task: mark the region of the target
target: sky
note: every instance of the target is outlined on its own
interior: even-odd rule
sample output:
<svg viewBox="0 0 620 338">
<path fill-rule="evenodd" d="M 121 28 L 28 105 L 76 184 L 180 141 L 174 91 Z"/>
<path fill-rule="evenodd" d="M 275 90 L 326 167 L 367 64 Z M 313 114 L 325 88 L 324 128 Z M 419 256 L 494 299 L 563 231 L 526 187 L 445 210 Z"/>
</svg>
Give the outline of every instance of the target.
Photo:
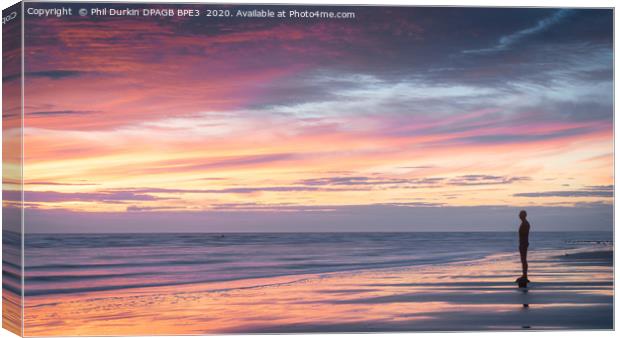
<svg viewBox="0 0 620 338">
<path fill-rule="evenodd" d="M 595 9 L 511 8 L 329 8 L 334 11 L 354 11 L 356 19 L 288 19 L 100 17 L 26 18 L 25 57 L 24 177 L 26 232 L 415 231 L 507 231 L 518 227 L 517 211 L 527 209 L 534 231 L 612 230 L 613 177 L 612 10 Z M 18 185 L 5 185 L 5 206 L 10 207 L 19 199 Z"/>
</svg>

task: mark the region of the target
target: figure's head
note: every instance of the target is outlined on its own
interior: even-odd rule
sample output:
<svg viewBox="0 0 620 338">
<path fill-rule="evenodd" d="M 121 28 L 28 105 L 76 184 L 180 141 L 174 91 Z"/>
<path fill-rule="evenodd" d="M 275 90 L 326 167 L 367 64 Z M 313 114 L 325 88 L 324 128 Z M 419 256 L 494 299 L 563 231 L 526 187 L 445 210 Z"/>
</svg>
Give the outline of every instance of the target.
<svg viewBox="0 0 620 338">
<path fill-rule="evenodd" d="M 525 220 L 527 216 L 527 212 L 525 210 L 521 210 L 519 213 L 519 218 L 523 221 Z"/>
</svg>

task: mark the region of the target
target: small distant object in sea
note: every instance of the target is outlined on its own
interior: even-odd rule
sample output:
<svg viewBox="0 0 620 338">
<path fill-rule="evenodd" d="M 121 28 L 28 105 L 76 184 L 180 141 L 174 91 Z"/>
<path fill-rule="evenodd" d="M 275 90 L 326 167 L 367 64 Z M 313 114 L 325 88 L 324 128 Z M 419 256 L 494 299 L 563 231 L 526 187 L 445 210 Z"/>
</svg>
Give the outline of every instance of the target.
<svg viewBox="0 0 620 338">
<path fill-rule="evenodd" d="M 526 329 L 530 329 L 532 327 L 528 325 L 523 325 L 522 328 Z"/>
</svg>

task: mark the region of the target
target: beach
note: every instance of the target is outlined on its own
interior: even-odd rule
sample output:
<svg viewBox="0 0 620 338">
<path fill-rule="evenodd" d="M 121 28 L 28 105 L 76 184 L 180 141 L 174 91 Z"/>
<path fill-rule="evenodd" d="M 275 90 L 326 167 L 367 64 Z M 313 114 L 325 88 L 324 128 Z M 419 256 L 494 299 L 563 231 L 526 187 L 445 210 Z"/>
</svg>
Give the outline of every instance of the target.
<svg viewBox="0 0 620 338">
<path fill-rule="evenodd" d="M 498 5 L 416 5 L 412 2 L 302 3 L 98 2 L 25 1 L 4 11 L 3 94 L 3 328 L 25 336 L 45 337 L 240 334 L 580 330 L 614 329 L 615 135 L 615 6 Z M 529 261 L 529 286 L 519 288 L 527 271 L 526 255 Z"/>
<path fill-rule="evenodd" d="M 572 248 L 532 251 L 529 256 L 531 282 L 527 291 L 518 289 L 514 281 L 520 274 L 519 254 L 506 252 L 472 259 L 434 264 L 377 268 L 243 279 L 229 281 L 143 287 L 25 296 L 25 334 L 29 336 L 46 335 L 142 335 L 165 334 L 254 333 L 348 332 L 499 330 L 613 329 L 613 246 L 590 243 Z"/>
</svg>

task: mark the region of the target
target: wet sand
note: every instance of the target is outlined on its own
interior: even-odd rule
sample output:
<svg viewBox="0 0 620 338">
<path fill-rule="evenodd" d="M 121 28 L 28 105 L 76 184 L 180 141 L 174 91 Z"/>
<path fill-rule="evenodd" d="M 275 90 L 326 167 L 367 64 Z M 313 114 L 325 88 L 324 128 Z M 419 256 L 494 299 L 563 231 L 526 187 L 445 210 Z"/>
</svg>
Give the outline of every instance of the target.
<svg viewBox="0 0 620 338">
<path fill-rule="evenodd" d="M 18 335 L 21 335 L 21 308 L 20 295 L 17 294 L 6 289 L 3 289 L 2 294 L 2 327 Z"/>
<path fill-rule="evenodd" d="M 613 255 L 610 249 L 584 252 L 568 251 L 531 252 L 530 257 L 530 286 L 527 292 L 518 289 L 514 281 L 520 274 L 518 255 L 496 255 L 480 260 L 434 266 L 382 269 L 353 272 L 295 276 L 229 282 L 46 296 L 30 296 L 25 299 L 25 334 L 29 336 L 44 335 L 132 335 L 234 333 L 353 332 L 492 330 L 601 329 L 613 329 Z"/>
</svg>

